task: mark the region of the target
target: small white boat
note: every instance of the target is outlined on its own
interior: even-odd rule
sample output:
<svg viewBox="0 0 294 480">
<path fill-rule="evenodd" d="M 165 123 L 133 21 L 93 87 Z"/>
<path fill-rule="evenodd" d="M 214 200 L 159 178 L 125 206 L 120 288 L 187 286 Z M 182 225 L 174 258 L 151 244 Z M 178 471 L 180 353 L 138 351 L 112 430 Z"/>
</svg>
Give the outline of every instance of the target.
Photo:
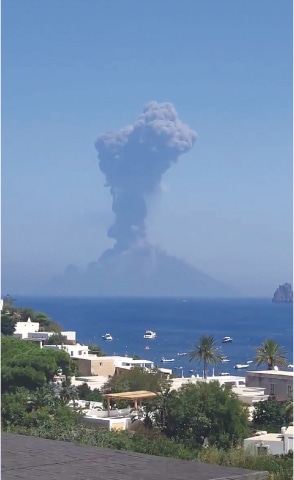
<svg viewBox="0 0 294 480">
<path fill-rule="evenodd" d="M 167 359 L 164 357 L 162 357 L 161 360 L 161 362 L 165 363 L 169 362 L 173 362 L 176 360 L 172 359 Z"/>
<path fill-rule="evenodd" d="M 110 334 L 111 333 L 107 333 L 101 337 L 105 340 L 106 340 L 110 341 L 114 339 L 113 338 Z"/>
<path fill-rule="evenodd" d="M 224 338 L 223 336 L 222 343 L 229 343 L 233 341 L 232 337 L 228 336 L 225 336 Z"/>
<path fill-rule="evenodd" d="M 230 362 L 230 358 L 229 360 L 226 356 L 223 356 L 221 360 L 222 363 L 225 363 Z"/>
<path fill-rule="evenodd" d="M 144 339 L 152 339 L 156 338 L 156 332 L 155 332 L 151 330 L 146 330 L 144 335 Z"/>
<path fill-rule="evenodd" d="M 178 356 L 186 356 L 187 354 L 187 352 L 182 352 L 184 353 L 177 353 Z"/>
<path fill-rule="evenodd" d="M 236 369 L 244 369 L 249 367 L 249 364 L 247 363 L 245 364 L 237 364 L 233 367 Z"/>
<path fill-rule="evenodd" d="M 230 373 L 226 372 L 222 372 L 221 371 L 220 376 L 230 376 Z"/>
<path fill-rule="evenodd" d="M 249 364 L 253 363 L 253 360 L 249 360 L 245 363 Z"/>
<path fill-rule="evenodd" d="M 289 363 L 288 368 L 293 369 L 294 367 L 294 365 L 290 364 Z"/>
</svg>

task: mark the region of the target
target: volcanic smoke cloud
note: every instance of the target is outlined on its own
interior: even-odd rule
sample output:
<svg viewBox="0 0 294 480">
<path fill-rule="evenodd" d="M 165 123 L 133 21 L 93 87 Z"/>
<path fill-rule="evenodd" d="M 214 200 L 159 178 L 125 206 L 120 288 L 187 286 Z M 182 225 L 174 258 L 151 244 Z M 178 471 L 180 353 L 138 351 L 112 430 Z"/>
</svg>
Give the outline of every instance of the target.
<svg viewBox="0 0 294 480">
<path fill-rule="evenodd" d="M 113 198 L 112 209 L 115 215 L 115 222 L 108 231 L 108 236 L 116 240 L 112 254 L 118 254 L 140 244 L 146 238 L 145 221 L 147 213 L 146 196 L 155 192 L 160 186 L 162 176 L 179 157 L 191 149 L 196 139 L 196 133 L 180 120 L 174 106 L 170 103 L 158 103 L 154 101 L 146 105 L 142 113 L 134 125 L 128 126 L 115 133 L 105 133 L 99 136 L 95 144 L 98 154 L 100 169 L 106 177 L 106 185 L 110 187 L 110 191 Z"/>
</svg>

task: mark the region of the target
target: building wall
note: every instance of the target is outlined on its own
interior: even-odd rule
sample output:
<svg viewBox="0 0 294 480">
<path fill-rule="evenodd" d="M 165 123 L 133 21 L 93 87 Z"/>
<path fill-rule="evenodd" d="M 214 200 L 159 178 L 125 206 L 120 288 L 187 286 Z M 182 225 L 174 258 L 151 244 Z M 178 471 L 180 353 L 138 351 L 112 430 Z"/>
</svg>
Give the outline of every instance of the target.
<svg viewBox="0 0 294 480">
<path fill-rule="evenodd" d="M 274 455 L 280 455 L 284 454 L 284 444 L 282 440 L 278 439 L 273 441 L 274 440 L 263 440 L 263 436 L 259 437 L 246 439 L 244 441 L 244 449 L 248 449 L 255 453 L 257 453 L 257 449 L 259 445 L 263 444 L 263 446 L 267 446 L 270 448 L 269 449 L 268 453 Z"/>
<path fill-rule="evenodd" d="M 246 386 L 251 387 L 260 387 L 265 389 L 265 395 L 271 396 L 274 395 L 277 400 L 281 401 L 288 400 L 289 396 L 293 395 L 293 372 L 285 372 L 281 374 L 277 371 L 274 373 L 261 372 L 255 371 L 257 372 L 246 372 Z"/>
<path fill-rule="evenodd" d="M 71 357 L 88 356 L 88 346 L 84 346 L 79 344 L 74 344 L 76 345 L 44 345 L 43 348 L 56 349 L 60 349 L 66 351 Z"/>
<path fill-rule="evenodd" d="M 103 359 L 103 357 L 98 357 L 93 359 L 81 358 L 74 358 L 78 365 L 80 376 L 113 376 L 115 371 L 114 360 L 112 359 Z"/>
<path fill-rule="evenodd" d="M 20 338 L 28 338 L 28 333 L 31 332 L 38 332 L 39 330 L 39 322 L 31 322 L 28 318 L 28 321 L 24 322 L 17 322 L 15 326 L 15 331 L 14 333 Z"/>
</svg>

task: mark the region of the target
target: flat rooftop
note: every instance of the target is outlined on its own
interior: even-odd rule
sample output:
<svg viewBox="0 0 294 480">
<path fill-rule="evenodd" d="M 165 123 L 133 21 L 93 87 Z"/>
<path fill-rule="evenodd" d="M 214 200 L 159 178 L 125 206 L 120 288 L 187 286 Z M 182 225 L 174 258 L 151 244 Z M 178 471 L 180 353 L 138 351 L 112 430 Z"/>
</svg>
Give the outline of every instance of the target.
<svg viewBox="0 0 294 480">
<path fill-rule="evenodd" d="M 152 479 L 157 480 L 218 480 L 222 479 L 229 480 L 262 480 L 267 478 L 267 472 L 260 472 L 244 469 L 220 466 L 141 454 L 133 452 L 126 452 L 81 445 L 59 441 L 48 440 L 39 438 L 6 433 L 2 433 L 1 437 L 2 459 L 1 469 L 2 475 L 2 480 L 14 480 L 18 479 L 29 480 L 37 479 L 48 480 L 114 480 L 148 480 Z"/>
<path fill-rule="evenodd" d="M 294 371 L 292 370 L 287 371 L 283 370 L 262 370 L 258 371 L 258 370 L 251 371 L 252 370 L 246 372 L 246 374 L 262 375 L 271 376 L 282 376 L 293 377 L 294 375 Z"/>
</svg>

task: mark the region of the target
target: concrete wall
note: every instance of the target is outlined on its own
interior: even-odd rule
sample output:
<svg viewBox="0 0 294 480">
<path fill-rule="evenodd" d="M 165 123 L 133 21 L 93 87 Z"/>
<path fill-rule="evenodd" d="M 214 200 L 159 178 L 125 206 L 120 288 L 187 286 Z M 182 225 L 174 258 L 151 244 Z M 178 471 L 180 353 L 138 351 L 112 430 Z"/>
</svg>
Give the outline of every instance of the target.
<svg viewBox="0 0 294 480">
<path fill-rule="evenodd" d="M 76 363 L 78 364 L 79 372 L 81 376 L 105 376 L 103 377 L 113 376 L 115 371 L 114 360 L 109 358 L 105 359 L 102 357 L 97 357 L 93 359 L 81 358 L 75 358 Z"/>
<path fill-rule="evenodd" d="M 289 393 L 291 390 L 293 395 L 293 372 L 277 371 L 256 371 L 252 372 L 246 372 L 246 387 L 259 387 L 265 390 L 264 394 L 270 396 L 274 395 L 277 400 L 282 401 L 289 399 Z"/>
<path fill-rule="evenodd" d="M 261 446 L 268 446 L 268 453 L 272 455 L 280 455 L 284 454 L 284 444 L 282 440 L 281 439 L 271 440 L 261 439 L 266 436 L 261 436 L 259 439 L 258 435 L 256 438 L 249 438 L 244 440 L 244 449 L 248 449 L 249 450 L 253 453 L 258 453 L 258 447 Z"/>
</svg>

